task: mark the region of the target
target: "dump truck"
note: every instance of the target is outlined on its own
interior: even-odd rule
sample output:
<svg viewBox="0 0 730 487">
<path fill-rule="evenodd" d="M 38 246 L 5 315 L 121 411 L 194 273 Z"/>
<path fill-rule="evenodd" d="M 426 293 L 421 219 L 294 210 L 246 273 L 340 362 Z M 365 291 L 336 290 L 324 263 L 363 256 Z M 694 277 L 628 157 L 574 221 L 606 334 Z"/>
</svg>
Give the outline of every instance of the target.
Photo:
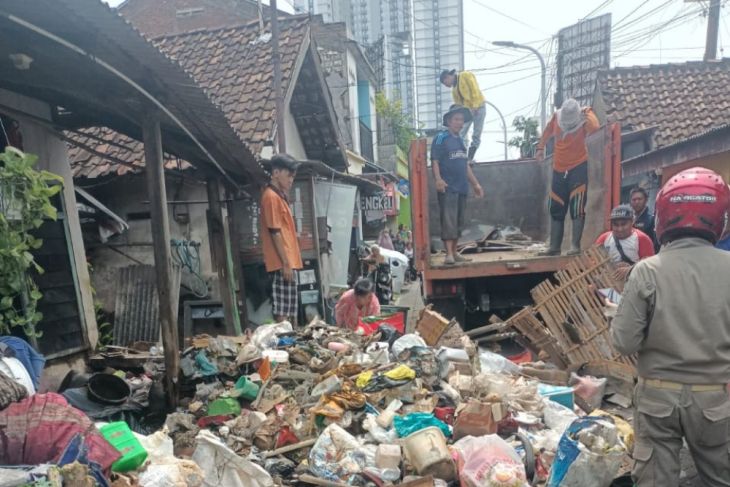
<svg viewBox="0 0 730 487">
<path fill-rule="evenodd" d="M 532 304 L 531 289 L 557 271 L 565 267 L 572 257 L 566 256 L 541 256 L 537 245 L 496 242 L 485 247 L 476 247 L 474 253 L 463 253 L 472 261 L 453 265 L 444 265 L 445 253 L 437 251 L 440 244 L 439 206 L 430 165 L 428 139 L 420 138 L 412 141 L 409 157 L 412 213 L 414 230 L 415 262 L 420 275 L 424 300 L 445 316 L 455 318 L 467 329 L 486 324 L 492 315 L 505 318 L 526 305 Z M 468 238 L 481 238 L 493 229 L 517 229 L 534 242 L 547 242 L 550 224 L 548 205 L 553 160 L 549 153 L 544 160 L 539 161 L 533 158 L 492 162 L 474 163 L 472 168 L 486 195 L 481 200 L 470 194 L 467 202 L 466 229 L 458 243 L 468 245 Z M 588 138 L 589 166 L 588 198 L 582 248 L 591 246 L 600 233 L 608 227 L 610 211 L 620 200 L 621 158 L 620 129 L 618 124 L 607 124 Z M 564 251 L 568 249 L 571 232 L 570 215 L 566 219 Z"/>
</svg>

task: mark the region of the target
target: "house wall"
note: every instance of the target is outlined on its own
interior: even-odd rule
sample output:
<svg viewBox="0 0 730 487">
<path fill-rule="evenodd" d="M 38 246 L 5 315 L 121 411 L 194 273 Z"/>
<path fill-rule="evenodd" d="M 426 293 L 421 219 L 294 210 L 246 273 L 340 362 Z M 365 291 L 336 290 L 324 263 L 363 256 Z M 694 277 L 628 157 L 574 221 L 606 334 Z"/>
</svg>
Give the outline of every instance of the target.
<svg viewBox="0 0 730 487">
<path fill-rule="evenodd" d="M 287 104 L 285 115 L 286 153 L 298 160 L 307 160 L 306 150 L 302 141 L 294 118 L 291 112 L 291 108 Z"/>
<path fill-rule="evenodd" d="M 352 139 L 352 148 L 354 152 L 361 154 L 359 118 L 358 89 L 358 74 L 356 61 L 354 55 L 348 50 L 346 54 L 347 61 L 346 65 L 348 92 L 349 114 L 348 112 L 349 119 L 350 131 Z"/>
<path fill-rule="evenodd" d="M 62 195 L 66 209 L 69 234 L 69 243 L 72 250 L 80 297 L 83 321 L 85 325 L 88 344 L 92 349 L 96 347 L 98 337 L 90 279 L 75 197 L 74 184 L 68 159 L 65 143 L 50 130 L 30 119 L 14 116 L 19 122 L 25 151 L 38 156 L 37 168 L 47 170 L 62 177 L 64 182 Z M 51 120 L 50 108 L 46 103 L 4 90 L 0 89 L 0 104 L 41 119 Z"/>
<path fill-rule="evenodd" d="M 113 312 L 115 305 L 118 270 L 123 267 L 140 264 L 154 265 L 154 261 L 151 231 L 150 208 L 146 182 L 143 175 L 131 175 L 118 178 L 117 182 L 89 189 L 90 193 L 129 224 L 129 230 L 121 235 L 113 237 L 103 246 L 98 246 L 89 252 L 90 260 L 93 267 L 92 280 L 98 298 L 106 311 Z M 208 208 L 206 184 L 188 177 L 184 178 L 168 176 L 166 180 L 167 197 L 169 201 L 179 201 L 183 200 L 193 202 L 188 204 L 169 204 L 170 238 L 200 243 L 200 275 L 211 287 L 211 299 L 220 299 L 217 275 L 212 262 L 206 212 Z M 195 278 L 188 272 L 183 272 L 182 279 L 183 284 L 192 284 Z"/>
<path fill-rule="evenodd" d="M 661 176 L 662 184 L 667 181 L 676 174 L 684 170 L 697 166 L 704 167 L 712 170 L 721 175 L 726 182 L 730 183 L 730 152 L 724 152 L 708 157 L 691 160 L 663 168 Z"/>
</svg>

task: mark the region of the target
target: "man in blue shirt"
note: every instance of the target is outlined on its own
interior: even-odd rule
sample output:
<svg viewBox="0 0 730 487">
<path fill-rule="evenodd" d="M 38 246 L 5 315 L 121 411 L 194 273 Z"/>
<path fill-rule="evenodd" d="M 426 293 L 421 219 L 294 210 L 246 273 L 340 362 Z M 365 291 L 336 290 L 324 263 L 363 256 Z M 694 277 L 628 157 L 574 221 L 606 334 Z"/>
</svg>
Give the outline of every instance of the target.
<svg viewBox="0 0 730 487">
<path fill-rule="evenodd" d="M 434 176 L 440 210 L 441 234 L 446 250 L 445 264 L 452 265 L 458 262 L 464 262 L 470 260 L 463 257 L 456 252 L 457 243 L 463 228 L 467 197 L 470 184 L 478 199 L 484 196 L 483 190 L 473 173 L 471 167 L 468 163 L 468 154 L 460 133 L 465 123 L 471 121 L 472 115 L 470 110 L 459 105 L 452 105 L 447 113 L 443 117 L 443 123 L 448 129 L 441 132 L 434 138 L 431 149 L 432 168 Z"/>
</svg>

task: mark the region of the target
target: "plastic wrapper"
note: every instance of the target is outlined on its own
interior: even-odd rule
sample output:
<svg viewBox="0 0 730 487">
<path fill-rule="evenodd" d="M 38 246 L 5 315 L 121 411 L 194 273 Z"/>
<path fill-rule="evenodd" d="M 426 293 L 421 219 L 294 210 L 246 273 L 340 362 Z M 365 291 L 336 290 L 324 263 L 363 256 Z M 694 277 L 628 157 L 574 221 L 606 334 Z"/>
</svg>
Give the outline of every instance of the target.
<svg viewBox="0 0 730 487">
<path fill-rule="evenodd" d="M 427 347 L 427 345 L 423 339 L 419 336 L 415 334 L 406 334 L 401 337 L 394 342 L 391 347 L 391 351 L 395 357 L 398 357 L 404 350 L 415 347 Z"/>
<path fill-rule="evenodd" d="M 553 401 L 548 400 L 544 402 L 543 417 L 543 421 L 546 426 L 557 433 L 558 435 L 562 435 L 572 422 L 579 417 L 571 410 L 560 404 Z"/>
<path fill-rule="evenodd" d="M 479 358 L 481 369 L 482 372 L 486 372 L 500 374 L 506 373 L 515 375 L 520 373 L 520 367 L 499 354 L 487 351 L 480 351 Z"/>
<path fill-rule="evenodd" d="M 604 487 L 610 484 L 616 475 L 626 452 L 626 448 L 620 439 L 618 429 L 609 418 L 588 416 L 574 421 L 568 428 L 562 436 L 559 443 L 558 450 L 550 471 L 547 487 Z"/>
<path fill-rule="evenodd" d="M 347 479 L 350 475 L 360 473 L 367 467 L 374 467 L 374 451 L 365 447 L 353 436 L 336 424 L 331 424 L 321 433 L 317 441 L 310 451 L 309 459 L 310 471 L 315 475 L 326 480 L 337 481 Z"/>
<path fill-rule="evenodd" d="M 392 444 L 397 442 L 398 438 L 396 431 L 392 428 L 388 429 L 384 428 L 378 424 L 376 416 L 368 413 L 363 421 L 363 429 L 368 432 L 373 439 L 378 443 Z"/>
<path fill-rule="evenodd" d="M 454 446 L 459 453 L 458 470 L 462 487 L 524 487 L 527 483 L 525 469 L 520 457 L 514 449 L 504 440 L 496 435 L 488 435 L 478 437 L 468 436 L 456 442 Z"/>
<path fill-rule="evenodd" d="M 203 429 L 196 438 L 196 448 L 192 458 L 199 466 L 203 472 L 204 478 L 203 486 L 210 487 L 225 485 L 227 487 L 274 487 L 274 482 L 269 473 L 261 467 L 244 458 L 239 456 L 212 433 Z"/>
<path fill-rule="evenodd" d="M 256 328 L 252 334 L 251 341 L 259 350 L 264 350 L 274 348 L 277 346 L 278 340 L 278 335 L 293 332 L 293 327 L 288 321 L 284 321 L 277 324 L 263 325 Z"/>
<path fill-rule="evenodd" d="M 406 437 L 413 433 L 428 427 L 436 427 L 440 429 L 447 438 L 452 435 L 449 427 L 446 423 L 436 418 L 432 413 L 412 413 L 405 416 L 398 416 L 394 418 L 394 426 L 397 433 L 400 438 Z"/>
</svg>

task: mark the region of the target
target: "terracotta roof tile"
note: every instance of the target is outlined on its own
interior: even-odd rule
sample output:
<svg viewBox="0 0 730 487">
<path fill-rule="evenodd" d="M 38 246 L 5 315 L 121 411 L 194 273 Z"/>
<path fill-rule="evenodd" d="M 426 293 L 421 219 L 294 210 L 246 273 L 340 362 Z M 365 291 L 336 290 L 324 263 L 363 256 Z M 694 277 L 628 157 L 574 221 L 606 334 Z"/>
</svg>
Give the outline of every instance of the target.
<svg viewBox="0 0 730 487">
<path fill-rule="evenodd" d="M 623 130 L 637 130 L 657 126 L 654 136 L 655 147 L 659 148 L 716 127 L 730 123 L 730 89 L 730 58 L 717 61 L 696 61 L 679 64 L 670 64 L 616 68 L 598 73 L 598 88 L 605 104 L 608 122 L 620 122 Z"/>
<path fill-rule="evenodd" d="M 270 139 L 275 122 L 275 99 L 272 93 L 273 67 L 271 63 L 271 43 L 269 38 L 261 39 L 258 21 L 245 25 L 203 30 L 176 35 L 159 37 L 151 40 L 163 53 L 181 65 L 210 98 L 224 113 L 229 123 L 243 141 L 248 143 L 253 154 L 258 157 L 266 141 Z M 282 71 L 282 88 L 285 93 L 292 78 L 292 71 L 309 34 L 309 18 L 305 16 L 280 18 L 280 51 Z M 92 128 L 89 133 L 115 143 L 102 151 L 98 147 L 99 141 L 74 134 L 68 135 L 97 150 L 122 160 L 136 167 L 141 167 L 142 144 L 134 140 L 107 129 Z M 111 164 L 107 169 L 101 158 L 78 148 L 71 148 L 70 155 L 74 177 L 99 177 L 115 172 L 120 174 L 133 169 L 120 164 Z"/>
</svg>

